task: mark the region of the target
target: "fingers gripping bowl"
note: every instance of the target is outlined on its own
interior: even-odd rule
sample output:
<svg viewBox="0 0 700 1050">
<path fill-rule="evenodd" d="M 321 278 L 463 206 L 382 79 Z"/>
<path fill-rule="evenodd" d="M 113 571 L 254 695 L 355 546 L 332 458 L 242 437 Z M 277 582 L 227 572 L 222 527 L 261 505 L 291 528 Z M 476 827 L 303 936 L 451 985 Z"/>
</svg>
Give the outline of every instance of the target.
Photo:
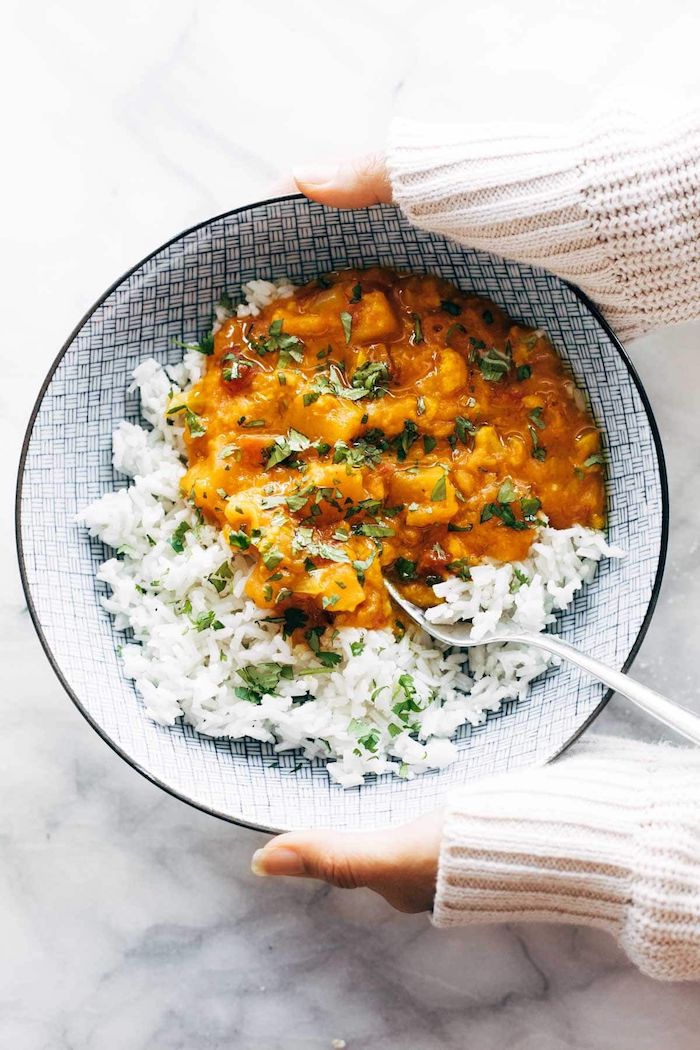
<svg viewBox="0 0 700 1050">
<path fill-rule="evenodd" d="M 479 726 L 463 725 L 457 731 L 451 764 L 408 781 L 385 773 L 345 792 L 332 781 L 321 758 L 309 763 L 293 752 L 278 753 L 264 740 L 204 736 L 181 722 L 166 728 L 150 719 L 125 672 L 117 650 L 124 643 L 100 604 L 106 588 L 94 580 L 95 571 L 110 553 L 75 524 L 75 516 L 91 502 L 125 482 L 111 467 L 111 436 L 120 419 L 139 423 L 138 397 L 129 391 L 131 372 L 146 358 L 181 368 L 182 351 L 173 341 L 199 337 L 210 321 L 211 306 L 226 289 L 236 297 L 247 280 L 287 276 L 297 285 L 335 269 L 381 265 L 437 275 L 464 290 L 490 298 L 528 328 L 546 330 L 587 393 L 608 452 L 608 520 L 610 541 L 628 552 L 624 560 L 603 562 L 593 582 L 581 591 L 556 626 L 564 636 L 619 667 L 628 660 L 649 615 L 661 569 L 665 539 L 665 492 L 661 456 L 643 394 L 613 337 L 574 291 L 546 275 L 474 253 L 408 227 L 390 207 L 354 213 L 331 213 L 298 199 L 285 199 L 224 216 L 176 239 L 134 270 L 107 295 L 73 336 L 48 380 L 28 436 L 20 482 L 19 527 L 25 583 L 42 639 L 71 694 L 104 736 L 136 766 L 170 790 L 205 809 L 258 826 L 279 828 L 306 825 L 367 826 L 400 821 L 438 804 L 447 789 L 470 776 L 551 758 L 587 721 L 602 701 L 602 690 L 569 667 L 553 669 L 534 682 L 524 700 L 505 703 Z M 366 405 L 371 413 L 379 402 L 373 398 Z M 196 608 L 189 618 L 212 612 Z"/>
</svg>

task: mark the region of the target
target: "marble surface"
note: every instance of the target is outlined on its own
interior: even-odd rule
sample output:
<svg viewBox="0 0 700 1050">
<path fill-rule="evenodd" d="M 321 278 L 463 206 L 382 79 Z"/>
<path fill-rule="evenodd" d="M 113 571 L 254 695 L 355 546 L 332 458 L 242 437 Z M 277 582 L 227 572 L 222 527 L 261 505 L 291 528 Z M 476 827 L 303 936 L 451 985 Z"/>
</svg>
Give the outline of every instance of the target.
<svg viewBox="0 0 700 1050">
<path fill-rule="evenodd" d="M 0 264 L 4 325 L 0 424 L 8 468 L 2 472 L 0 654 L 3 677 L 0 759 L 0 1046 L 20 1050 L 209 1050 L 213 1048 L 320 1050 L 344 1039 L 349 1050 L 503 1050 L 651 1050 L 696 1048 L 700 1014 L 698 987 L 657 984 L 639 975 L 606 935 L 581 929 L 531 926 L 436 932 L 425 917 L 400 917 L 365 891 L 349 893 L 302 882 L 268 884 L 249 875 L 249 857 L 262 838 L 191 810 L 137 776 L 100 741 L 63 694 L 39 648 L 21 595 L 12 537 L 14 468 L 29 411 L 47 367 L 75 322 L 117 275 L 172 234 L 195 221 L 268 193 L 295 159 L 339 155 L 380 143 L 392 110 L 450 115 L 469 107 L 473 118 L 522 118 L 530 104 L 551 119 L 565 118 L 620 76 L 620 56 L 643 53 L 658 5 L 597 0 L 519 5 L 513 0 L 462 4 L 356 1 L 351 7 L 301 0 L 295 4 L 177 0 L 109 5 L 76 2 L 5 5 L 2 82 L 7 150 L 1 173 L 4 211 Z M 700 325 L 689 325 L 636 341 L 631 350 L 654 404 L 668 457 L 673 515 L 669 561 L 659 608 L 635 666 L 635 675 L 700 711 L 694 666 L 700 605 L 700 563 L 694 494 L 700 459 L 695 433 L 700 382 Z M 593 730 L 657 738 L 660 731 L 614 699 Z M 692 39 L 681 27 L 691 5 L 664 3 L 665 38 Z"/>
</svg>

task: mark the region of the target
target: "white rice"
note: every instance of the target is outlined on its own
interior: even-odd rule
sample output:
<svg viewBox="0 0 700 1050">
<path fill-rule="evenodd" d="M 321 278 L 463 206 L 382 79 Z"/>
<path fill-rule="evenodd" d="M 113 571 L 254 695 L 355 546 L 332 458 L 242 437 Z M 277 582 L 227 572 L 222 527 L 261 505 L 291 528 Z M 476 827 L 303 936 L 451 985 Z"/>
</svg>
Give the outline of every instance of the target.
<svg viewBox="0 0 700 1050">
<path fill-rule="evenodd" d="M 121 648 L 126 674 L 133 679 L 151 717 L 166 726 L 183 717 L 199 732 L 216 737 L 250 737 L 273 744 L 277 751 L 300 748 L 307 758 L 326 758 L 329 774 L 344 787 L 359 785 L 367 773 L 391 773 L 406 778 L 453 762 L 457 750 L 450 738 L 462 723 L 479 724 L 507 698 L 524 698 L 530 682 L 545 670 L 551 660 L 546 654 L 510 643 L 470 648 L 468 669 L 463 652 L 450 652 L 410 625 L 400 641 L 388 630 L 342 629 L 322 643 L 343 656 L 335 669 L 314 673 L 319 661 L 306 645 L 292 645 L 243 592 L 252 563 L 243 555 L 234 556 L 220 531 L 199 521 L 196 512 L 179 494 L 179 481 L 185 470 L 182 424 L 166 425 L 165 409 L 170 390 L 184 389 L 200 377 L 206 361 L 197 351 L 186 353 L 182 364 L 167 370 L 150 358 L 133 371 L 147 428 L 122 421 L 113 435 L 113 467 L 134 481 L 129 487 L 108 493 L 85 509 L 79 520 L 118 554 L 101 565 L 97 575 L 112 591 L 102 602 L 120 632 L 131 628 L 135 639 Z M 445 601 L 426 614 L 435 624 L 471 619 L 476 637 L 484 637 L 498 625 L 542 631 L 593 576 L 599 559 L 623 553 L 607 545 L 603 533 L 577 526 L 563 531 L 543 527 L 529 557 L 516 565 L 491 563 L 473 567 L 469 583 L 452 577 L 433 589 Z M 237 668 L 271 662 L 293 669 L 259 704 L 236 696 L 235 689 L 244 685 Z M 236 309 L 239 316 L 253 316 L 277 297 L 292 295 L 293 286 L 286 280 L 277 282 L 253 281 L 243 289 L 247 301 Z M 170 544 L 175 530 L 183 521 L 189 524 L 180 554 Z M 219 629 L 197 627 L 197 617 L 212 613 Z M 420 709 L 405 715 L 407 725 L 393 709 L 399 704 Z M 228 561 L 232 575 L 224 581 L 215 574 Z M 231 312 L 218 306 L 215 329 Z"/>
</svg>

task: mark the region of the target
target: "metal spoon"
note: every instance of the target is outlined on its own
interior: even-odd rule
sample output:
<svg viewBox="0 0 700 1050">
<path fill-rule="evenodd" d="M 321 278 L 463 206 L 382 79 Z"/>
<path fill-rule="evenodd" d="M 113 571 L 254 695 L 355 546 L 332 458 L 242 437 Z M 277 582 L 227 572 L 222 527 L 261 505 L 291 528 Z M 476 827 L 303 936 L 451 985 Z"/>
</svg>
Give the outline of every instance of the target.
<svg viewBox="0 0 700 1050">
<path fill-rule="evenodd" d="M 631 701 L 648 714 L 694 743 L 700 744 L 700 717 L 674 703 L 655 691 L 579 650 L 551 634 L 520 631 L 516 633 L 496 632 L 484 638 L 472 641 L 469 624 L 437 625 L 428 621 L 422 610 L 406 599 L 391 582 L 385 579 L 386 588 L 392 598 L 426 633 L 446 645 L 465 648 L 492 643 L 509 642 L 533 646 L 569 661 Z"/>
</svg>

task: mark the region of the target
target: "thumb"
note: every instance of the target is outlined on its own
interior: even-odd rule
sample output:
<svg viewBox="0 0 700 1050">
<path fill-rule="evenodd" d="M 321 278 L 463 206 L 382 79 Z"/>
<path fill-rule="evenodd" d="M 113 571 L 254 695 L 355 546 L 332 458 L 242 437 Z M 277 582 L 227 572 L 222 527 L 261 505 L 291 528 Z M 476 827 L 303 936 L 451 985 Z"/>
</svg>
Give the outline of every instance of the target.
<svg viewBox="0 0 700 1050">
<path fill-rule="evenodd" d="M 320 879 L 340 888 L 368 887 L 381 895 L 392 905 L 402 911 L 419 911 L 431 908 L 435 886 L 443 812 L 437 811 L 409 824 L 379 831 L 346 833 L 332 831 L 292 832 L 279 836 L 255 853 L 252 862 L 252 869 L 255 874 L 267 876 L 303 876 Z"/>
<path fill-rule="evenodd" d="M 293 175 L 299 190 L 308 197 L 321 203 L 340 208 L 356 208 L 369 206 L 378 203 L 390 203 L 392 199 L 391 186 L 383 154 L 375 153 L 338 165 L 323 165 L 295 168 Z"/>
</svg>

